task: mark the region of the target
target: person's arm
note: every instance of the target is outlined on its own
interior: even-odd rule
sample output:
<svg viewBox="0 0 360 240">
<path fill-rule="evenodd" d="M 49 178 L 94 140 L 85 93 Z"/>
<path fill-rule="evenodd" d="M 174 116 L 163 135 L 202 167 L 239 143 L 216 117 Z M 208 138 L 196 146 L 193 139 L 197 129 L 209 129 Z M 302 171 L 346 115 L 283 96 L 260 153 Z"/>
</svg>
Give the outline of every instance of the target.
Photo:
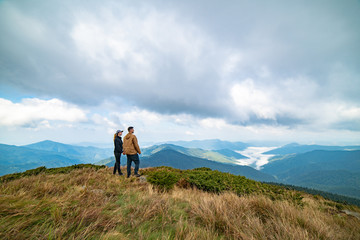
<svg viewBox="0 0 360 240">
<path fill-rule="evenodd" d="M 124 139 L 123 146 L 123 155 L 124 155 L 128 154 L 126 152 L 127 148 L 127 144 L 129 144 L 125 141 L 128 141 Z"/>
<path fill-rule="evenodd" d="M 138 153 L 141 154 L 141 151 L 139 146 L 138 143 L 136 136 L 134 134 L 133 143 L 135 148 Z"/>
</svg>

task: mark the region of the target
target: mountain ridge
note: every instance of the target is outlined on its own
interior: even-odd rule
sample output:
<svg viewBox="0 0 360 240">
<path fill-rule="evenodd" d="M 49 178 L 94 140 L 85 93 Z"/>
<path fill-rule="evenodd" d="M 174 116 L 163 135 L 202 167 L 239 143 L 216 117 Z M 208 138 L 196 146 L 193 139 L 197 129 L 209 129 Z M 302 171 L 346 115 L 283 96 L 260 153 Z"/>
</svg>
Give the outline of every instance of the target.
<svg viewBox="0 0 360 240">
<path fill-rule="evenodd" d="M 54 152 L 65 157 L 73 159 L 79 160 L 85 163 L 93 163 L 100 160 L 112 155 L 112 148 L 99 148 L 91 146 L 83 147 L 85 146 L 79 146 L 61 143 L 49 140 L 45 140 L 31 144 L 25 145 L 23 147 L 40 150 Z"/>
<path fill-rule="evenodd" d="M 282 158 L 278 160 L 269 162 L 268 164 L 264 165 L 261 171 L 275 176 L 278 180 L 288 184 L 310 187 L 321 190 L 326 190 L 330 192 L 360 198 L 360 177 L 356 177 L 358 173 L 360 173 L 360 150 L 347 151 L 333 150 L 334 151 L 316 150 L 313 151 L 299 154 L 286 155 Z M 350 173 L 344 175 L 344 171 Z M 350 183 L 353 185 L 349 188 Z"/>
<path fill-rule="evenodd" d="M 295 154 L 304 153 L 317 150 L 321 150 L 332 151 L 339 150 L 343 151 L 348 150 L 360 150 L 360 145 L 356 146 L 357 145 L 349 146 L 336 146 L 316 145 L 301 145 L 297 143 L 291 143 L 281 147 L 265 152 L 264 154 L 284 155 L 291 154 Z"/>
<path fill-rule="evenodd" d="M 51 167 L 61 167 L 76 164 L 82 163 L 81 161 L 67 158 L 61 155 L 57 154 L 53 152 L 45 151 L 18 146 L 12 145 L 0 144 L 0 175 L 9 174 L 9 173 L 25 171 L 26 170 L 42 166 Z"/>
<path fill-rule="evenodd" d="M 221 162 L 234 164 L 235 160 L 240 159 L 245 159 L 249 158 L 229 149 L 213 150 L 206 150 L 199 148 L 188 148 L 172 144 L 162 144 L 160 145 L 154 145 L 150 147 L 146 148 L 142 150 L 142 155 L 144 156 L 148 156 L 157 152 L 158 151 L 165 149 L 172 149 L 187 155 L 196 157 L 203 158 L 210 160 Z"/>
</svg>

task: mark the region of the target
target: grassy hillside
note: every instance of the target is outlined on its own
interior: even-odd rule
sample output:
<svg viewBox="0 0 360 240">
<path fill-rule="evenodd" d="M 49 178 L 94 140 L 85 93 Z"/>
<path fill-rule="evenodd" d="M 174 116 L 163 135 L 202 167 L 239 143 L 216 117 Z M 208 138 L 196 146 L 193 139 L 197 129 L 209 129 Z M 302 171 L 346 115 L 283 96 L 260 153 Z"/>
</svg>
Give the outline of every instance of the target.
<svg viewBox="0 0 360 240">
<path fill-rule="evenodd" d="M 354 206 L 344 205 L 306 194 L 260 183 L 244 178 L 205 169 L 185 171 L 166 168 L 144 169 L 143 173 L 147 174 L 148 182 L 143 178 L 126 178 L 112 175 L 111 170 L 107 168 L 82 168 L 64 173 L 60 171 L 50 172 L 41 172 L 36 175 L 23 177 L 1 183 L 0 188 L 0 239 L 7 239 L 360 239 L 360 220 L 352 215 L 360 214 L 360 209 Z M 170 183 L 171 187 L 164 190 L 164 184 Z M 212 190 L 211 186 L 218 186 Z"/>
</svg>

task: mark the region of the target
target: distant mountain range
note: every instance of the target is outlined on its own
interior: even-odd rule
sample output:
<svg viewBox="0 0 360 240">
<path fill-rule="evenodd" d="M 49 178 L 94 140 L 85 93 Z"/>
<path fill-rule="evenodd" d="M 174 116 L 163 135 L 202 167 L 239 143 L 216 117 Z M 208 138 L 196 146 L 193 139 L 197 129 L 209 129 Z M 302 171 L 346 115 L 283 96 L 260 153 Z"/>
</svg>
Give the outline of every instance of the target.
<svg viewBox="0 0 360 240">
<path fill-rule="evenodd" d="M 17 146 L 0 144 L 0 175 L 23 171 L 41 166 L 50 167 L 62 167 L 82 163 L 93 163 L 112 155 L 113 149 L 107 149 L 92 147 L 85 147 L 59 143 L 47 140 L 40 142 L 23 146 Z"/>
<path fill-rule="evenodd" d="M 52 141 L 47 140 L 32 144 L 23 146 L 27 148 L 46 151 L 52 152 L 71 159 L 75 159 L 85 163 L 94 163 L 108 157 L 113 155 L 113 148 L 100 148 L 89 146 L 86 147 L 82 146 L 78 146 L 60 143 Z"/>
<path fill-rule="evenodd" d="M 171 144 L 188 148 L 199 148 L 209 150 L 216 150 L 227 149 L 236 151 L 240 151 L 245 149 L 250 146 L 249 144 L 241 142 L 234 142 L 224 141 L 217 139 L 211 139 L 209 140 L 203 140 L 183 141 L 170 141 L 165 143 L 170 144 Z"/>
<path fill-rule="evenodd" d="M 234 164 L 237 159 L 245 159 L 249 157 L 247 157 L 242 155 L 232 150 L 227 149 L 215 150 L 211 151 L 209 150 L 205 150 L 198 148 L 187 148 L 179 146 L 172 144 L 164 144 L 160 145 L 155 145 L 151 147 L 143 149 L 142 154 L 144 156 L 149 156 L 155 153 L 165 149 L 171 149 L 184 154 L 187 155 L 200 158 L 211 160 L 224 163 L 230 163 Z"/>
<path fill-rule="evenodd" d="M 297 154 L 286 155 L 278 160 L 269 163 L 263 166 L 261 171 L 275 176 L 280 181 L 289 184 L 307 187 L 344 195 L 360 198 L 360 151 L 356 150 L 348 151 L 334 151 L 316 150 L 314 151 Z"/>
<path fill-rule="evenodd" d="M 55 153 L 47 151 L 26 148 L 26 147 L 13 146 L 11 145 L 0 144 L 0 175 L 3 175 L 16 172 L 21 172 L 26 170 L 35 168 L 41 166 L 45 166 L 50 168 L 55 167 L 61 167 L 76 164 L 83 163 L 80 161 L 75 159 L 71 159 Z"/>
<path fill-rule="evenodd" d="M 292 143 L 269 151 L 264 153 L 265 154 L 283 155 L 304 153 L 316 150 L 324 150 L 328 151 L 341 150 L 360 150 L 360 145 L 358 146 L 333 146 L 313 145 L 301 145 L 296 143 Z"/>
</svg>

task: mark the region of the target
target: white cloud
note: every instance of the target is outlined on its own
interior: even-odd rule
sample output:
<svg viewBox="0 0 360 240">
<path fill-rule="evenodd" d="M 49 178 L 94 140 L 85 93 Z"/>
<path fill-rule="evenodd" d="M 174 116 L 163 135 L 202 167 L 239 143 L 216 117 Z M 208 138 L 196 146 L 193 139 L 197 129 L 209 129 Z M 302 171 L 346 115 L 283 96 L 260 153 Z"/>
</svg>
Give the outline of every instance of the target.
<svg viewBox="0 0 360 240">
<path fill-rule="evenodd" d="M 0 125 L 5 126 L 20 126 L 33 128 L 41 125 L 46 127 L 50 127 L 50 121 L 78 122 L 85 121 L 87 120 L 86 113 L 78 107 L 60 100 L 58 99 L 43 100 L 36 98 L 28 98 L 24 99 L 19 103 L 13 103 L 13 102 L 3 98 L 0 98 Z"/>
<path fill-rule="evenodd" d="M 145 7 L 135 11 L 131 8 L 119 9 L 116 15 L 111 11 L 102 8 L 98 14 L 87 12 L 83 12 L 76 16 L 74 25 L 71 30 L 70 35 L 76 47 L 75 51 L 90 64 L 96 64 L 100 68 L 102 80 L 112 84 L 122 83 L 122 86 L 129 84 L 131 79 L 134 80 L 156 83 L 159 74 L 159 70 L 169 64 L 168 60 L 175 61 L 185 70 L 189 77 L 195 77 L 204 69 L 197 63 L 203 56 L 211 42 L 200 29 L 171 12 L 164 11 L 160 12 L 152 8 Z"/>
<path fill-rule="evenodd" d="M 316 111 L 315 106 L 313 109 L 313 113 L 316 117 L 312 124 L 316 126 L 316 125 L 325 129 L 334 126 L 340 125 L 345 122 L 352 123 L 351 129 L 359 131 L 360 129 L 360 107 L 349 104 L 345 102 L 336 101 L 327 102 L 322 104 L 316 105 L 317 109 L 321 109 L 321 111 Z"/>
<path fill-rule="evenodd" d="M 339 117 L 341 118 L 345 118 L 347 120 L 355 120 L 360 119 L 360 107 L 349 107 L 351 108 L 340 107 L 339 111 L 340 111 Z"/>
<path fill-rule="evenodd" d="M 241 120 L 245 121 L 249 120 L 251 114 L 255 114 L 259 119 L 267 119 L 276 120 L 276 101 L 275 96 L 271 96 L 271 91 L 267 90 L 263 90 L 257 87 L 252 79 L 247 79 L 242 82 L 235 84 L 231 89 L 230 93 L 235 104 L 236 109 L 235 107 L 234 111 L 236 111 L 242 119 Z"/>
<path fill-rule="evenodd" d="M 230 125 L 226 123 L 227 122 L 222 119 L 210 118 L 204 118 L 206 119 L 201 119 L 199 122 L 201 127 L 202 126 L 204 128 L 211 129 L 215 129 L 222 130 L 226 128 L 226 127 Z"/>
<path fill-rule="evenodd" d="M 185 134 L 190 136 L 194 136 L 196 134 L 194 132 L 190 131 L 186 131 Z"/>
<path fill-rule="evenodd" d="M 241 53 L 237 52 L 235 52 L 239 50 L 233 50 L 224 58 L 224 62 L 222 65 L 220 69 L 221 70 L 219 74 L 224 78 L 232 77 L 231 76 L 231 75 L 237 72 L 241 66 L 242 57 Z"/>
</svg>

